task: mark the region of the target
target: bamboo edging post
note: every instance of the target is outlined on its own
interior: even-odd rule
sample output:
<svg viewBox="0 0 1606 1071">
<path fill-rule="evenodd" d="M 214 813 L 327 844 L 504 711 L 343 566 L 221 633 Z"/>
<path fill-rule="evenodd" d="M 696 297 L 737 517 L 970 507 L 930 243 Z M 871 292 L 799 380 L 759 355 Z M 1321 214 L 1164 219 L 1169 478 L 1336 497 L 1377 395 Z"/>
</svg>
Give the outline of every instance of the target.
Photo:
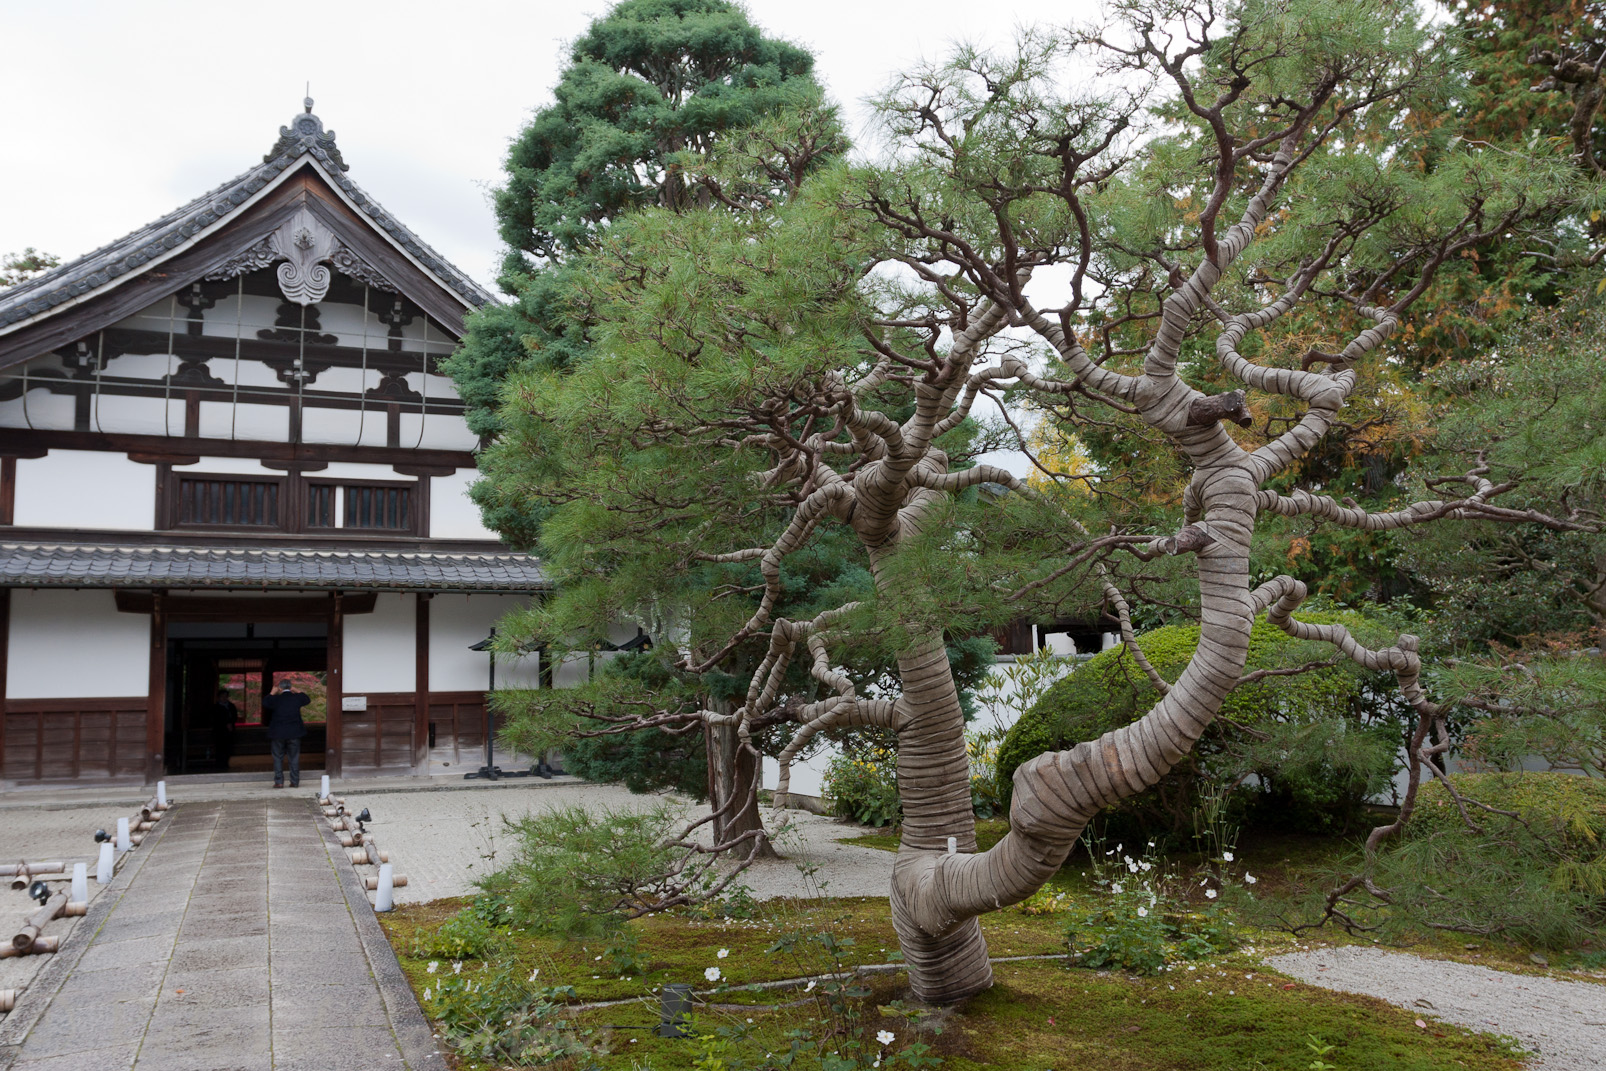
<svg viewBox="0 0 1606 1071">
<path fill-rule="evenodd" d="M 62 913 L 68 901 L 66 891 L 58 891 L 50 897 L 40 909 L 34 913 L 12 939 L 12 946 L 18 953 L 25 953 L 33 948 L 45 925 Z"/>
<path fill-rule="evenodd" d="M 52 954 L 58 951 L 61 938 L 55 935 L 37 937 L 28 949 L 22 951 L 11 945 L 0 947 L 0 959 L 16 957 L 22 955 Z"/>
</svg>

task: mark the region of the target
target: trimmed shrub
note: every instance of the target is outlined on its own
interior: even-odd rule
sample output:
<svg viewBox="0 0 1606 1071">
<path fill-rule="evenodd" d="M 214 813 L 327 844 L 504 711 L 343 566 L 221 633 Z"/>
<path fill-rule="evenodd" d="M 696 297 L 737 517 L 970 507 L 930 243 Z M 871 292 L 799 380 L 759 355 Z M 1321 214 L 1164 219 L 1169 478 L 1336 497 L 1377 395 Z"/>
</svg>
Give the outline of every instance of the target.
<svg viewBox="0 0 1606 1071">
<path fill-rule="evenodd" d="M 1198 833 L 1199 799 L 1204 792 L 1230 795 L 1234 820 L 1306 831 L 1347 829 L 1370 796 L 1387 789 L 1400 736 L 1392 681 L 1384 675 L 1369 674 L 1347 661 L 1291 676 L 1266 677 L 1230 692 L 1213 724 L 1195 749 L 1155 787 L 1105 812 L 1110 835 L 1144 837 Z M 1008 807 L 1014 770 L 1042 752 L 1069 748 L 1137 720 L 1151 709 L 1160 696 L 1123 645 L 1102 653 L 1053 686 L 1011 729 L 997 755 L 999 787 Z M 1331 658 L 1329 645 L 1299 641 L 1261 619 L 1253 625 L 1246 670 L 1290 668 Z M 1139 636 L 1138 644 L 1161 677 L 1175 683 L 1190 660 L 1199 640 L 1198 626 L 1166 626 Z M 1366 643 L 1378 627 L 1357 613 L 1301 612 L 1300 619 L 1314 623 L 1342 623 Z"/>
</svg>

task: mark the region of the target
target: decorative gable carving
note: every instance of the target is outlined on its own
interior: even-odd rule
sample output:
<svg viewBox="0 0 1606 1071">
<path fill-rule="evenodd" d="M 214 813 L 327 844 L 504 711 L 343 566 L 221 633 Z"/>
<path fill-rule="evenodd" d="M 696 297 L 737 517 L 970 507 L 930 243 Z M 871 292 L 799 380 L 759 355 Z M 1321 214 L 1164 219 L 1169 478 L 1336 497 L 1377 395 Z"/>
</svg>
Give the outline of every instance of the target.
<svg viewBox="0 0 1606 1071">
<path fill-rule="evenodd" d="M 304 306 L 311 305 L 323 299 L 331 281 L 331 270 L 324 265 L 341 245 L 338 238 L 307 209 L 303 208 L 269 237 L 269 241 L 278 257 L 284 261 L 278 265 L 276 274 L 282 291 L 287 301 Z"/>
<path fill-rule="evenodd" d="M 331 267 L 354 280 L 388 292 L 397 292 L 397 287 L 346 245 L 311 211 L 303 207 L 271 234 L 225 262 L 204 277 L 210 281 L 226 280 L 278 263 L 277 277 L 286 301 L 305 306 L 324 300 L 331 282 Z"/>
</svg>

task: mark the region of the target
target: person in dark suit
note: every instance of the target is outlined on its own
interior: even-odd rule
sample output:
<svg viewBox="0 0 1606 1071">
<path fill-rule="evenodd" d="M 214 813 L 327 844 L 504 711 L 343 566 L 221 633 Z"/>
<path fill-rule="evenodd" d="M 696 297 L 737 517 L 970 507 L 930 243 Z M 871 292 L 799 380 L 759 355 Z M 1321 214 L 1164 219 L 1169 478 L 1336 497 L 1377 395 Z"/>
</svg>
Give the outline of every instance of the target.
<svg viewBox="0 0 1606 1071">
<path fill-rule="evenodd" d="M 229 689 L 220 688 L 215 703 L 212 708 L 214 756 L 216 762 L 225 772 L 229 767 L 233 751 L 235 726 L 238 719 L 238 709 L 231 699 Z"/>
<path fill-rule="evenodd" d="M 274 788 L 284 788 L 284 765 L 288 759 L 291 788 L 298 787 L 300 778 L 300 744 L 307 731 L 300 711 L 312 701 L 307 694 L 294 691 L 290 680 L 280 681 L 277 693 L 262 700 L 263 718 L 274 762 Z"/>
</svg>

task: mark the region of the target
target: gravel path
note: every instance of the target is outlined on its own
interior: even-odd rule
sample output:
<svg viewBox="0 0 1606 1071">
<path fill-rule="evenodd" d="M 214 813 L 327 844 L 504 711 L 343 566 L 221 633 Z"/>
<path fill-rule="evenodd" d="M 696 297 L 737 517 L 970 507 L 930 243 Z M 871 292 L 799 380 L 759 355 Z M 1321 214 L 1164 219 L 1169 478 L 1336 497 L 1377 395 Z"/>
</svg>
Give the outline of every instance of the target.
<svg viewBox="0 0 1606 1071">
<path fill-rule="evenodd" d="M 1595 1071 L 1606 1066 L 1606 986 L 1502 972 L 1483 967 L 1367 948 L 1341 947 L 1269 957 L 1266 965 L 1313 985 L 1376 997 L 1416 1012 L 1425 1020 L 1433 1016 L 1474 1030 L 1511 1035 L 1539 1056 L 1527 1066 L 1533 1071 Z"/>
<path fill-rule="evenodd" d="M 382 848 L 390 852 L 397 872 L 407 876 L 410 884 L 396 890 L 397 903 L 421 902 L 473 893 L 475 877 L 493 867 L 496 854 L 505 856 L 512 846 L 501 820 L 576 804 L 594 810 L 647 808 L 675 798 L 655 795 L 634 795 L 619 786 L 590 784 L 579 780 L 538 784 L 528 783 L 477 787 L 471 791 L 369 791 L 356 781 L 340 786 L 351 811 L 369 808 L 374 820 L 369 826 Z M 837 842 L 837 838 L 855 835 L 859 830 L 833 819 L 796 811 L 778 812 L 765 808 L 764 823 L 773 832 L 789 821 L 791 827 L 778 837 L 777 849 L 785 858 L 756 863 L 738 879 L 759 899 L 812 894 L 811 881 L 831 897 L 887 896 L 895 854 Z M 800 864 L 817 868 L 809 881 L 799 872 Z"/>
</svg>

